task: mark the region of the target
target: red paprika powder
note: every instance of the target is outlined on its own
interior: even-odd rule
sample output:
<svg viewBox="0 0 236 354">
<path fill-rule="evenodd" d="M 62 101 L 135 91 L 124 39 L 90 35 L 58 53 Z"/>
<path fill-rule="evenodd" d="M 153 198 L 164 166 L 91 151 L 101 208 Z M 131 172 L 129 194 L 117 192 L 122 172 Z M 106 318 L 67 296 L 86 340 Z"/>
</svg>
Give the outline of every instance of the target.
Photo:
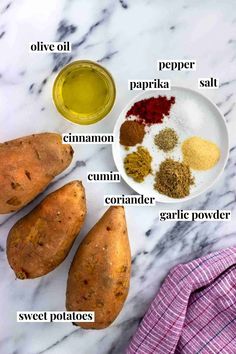
<svg viewBox="0 0 236 354">
<path fill-rule="evenodd" d="M 136 116 L 138 121 L 144 124 L 150 125 L 155 124 L 162 123 L 164 116 L 168 116 L 170 112 L 171 105 L 175 103 L 175 97 L 171 96 L 169 100 L 166 96 L 159 96 L 157 97 L 153 97 L 145 99 L 142 100 L 135 103 L 134 104 L 128 112 L 127 111 L 126 117 L 133 115 Z"/>
</svg>

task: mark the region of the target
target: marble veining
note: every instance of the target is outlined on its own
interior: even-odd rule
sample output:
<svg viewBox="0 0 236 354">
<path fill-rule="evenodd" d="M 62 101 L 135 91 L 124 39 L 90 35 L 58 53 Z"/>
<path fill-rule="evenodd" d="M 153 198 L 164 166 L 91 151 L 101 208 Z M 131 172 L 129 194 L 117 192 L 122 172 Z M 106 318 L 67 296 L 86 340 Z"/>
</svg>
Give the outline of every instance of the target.
<svg viewBox="0 0 236 354">
<path fill-rule="evenodd" d="M 0 4 L 0 47 L 1 51 L 0 70 L 0 140 L 4 141 L 35 132 L 54 131 L 62 133 L 71 132 L 112 132 L 116 119 L 123 108 L 135 94 L 127 91 L 127 79 L 170 78 L 175 85 L 181 85 L 196 89 L 198 77 L 214 76 L 220 78 L 220 89 L 202 91 L 216 103 L 225 116 L 230 136 L 230 157 L 224 173 L 212 189 L 194 200 L 175 205 L 159 204 L 154 207 L 130 207 L 126 208 L 132 256 L 132 277 L 129 295 L 122 312 L 111 327 L 100 331 L 87 331 L 74 327 L 70 324 L 27 323 L 16 324 L 16 310 L 64 310 L 67 273 L 74 254 L 80 242 L 94 223 L 104 213 L 103 194 L 133 193 L 124 182 L 111 184 L 86 184 L 87 171 L 115 169 L 110 146 L 92 145 L 74 146 L 75 154 L 71 166 L 51 183 L 44 193 L 24 209 L 16 214 L 0 216 L 0 271 L 2 275 L 0 285 L 0 354 L 123 354 L 126 346 L 169 270 L 176 264 L 190 260 L 213 250 L 236 245 L 236 191 L 236 136 L 235 105 L 236 77 L 235 73 L 236 51 L 235 29 L 236 23 L 236 4 L 234 0 L 218 2 L 211 0 L 178 0 L 174 1 L 156 0 L 91 0 L 11 1 L 2 0 Z M 73 179 L 82 179 L 87 191 L 88 214 L 84 228 L 65 262 L 53 272 L 43 278 L 24 282 L 16 280 L 7 262 L 5 251 L 8 231 L 18 219 L 27 213 L 48 193 Z M 58 71 L 66 64 L 77 59 L 90 59 L 100 62 L 112 72 L 117 86 L 117 100 L 114 109 L 105 120 L 88 127 L 76 126 L 61 118 L 52 103 L 51 92 L 53 82 Z M 158 217 L 159 209 L 228 209 L 232 211 L 232 222 L 159 222 Z M 42 41 L 60 41 L 69 40 L 72 44 L 72 52 L 68 54 L 28 53 L 29 42 Z M 197 59 L 197 72 L 156 72 L 156 59 Z"/>
</svg>

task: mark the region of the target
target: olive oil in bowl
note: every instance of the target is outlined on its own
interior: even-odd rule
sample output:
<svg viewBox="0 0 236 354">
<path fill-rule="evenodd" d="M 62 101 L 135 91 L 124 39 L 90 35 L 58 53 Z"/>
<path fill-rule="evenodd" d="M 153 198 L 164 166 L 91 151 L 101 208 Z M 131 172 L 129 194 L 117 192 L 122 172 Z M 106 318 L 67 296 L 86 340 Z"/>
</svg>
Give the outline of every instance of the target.
<svg viewBox="0 0 236 354">
<path fill-rule="evenodd" d="M 86 125 L 96 123 L 107 115 L 113 107 L 116 93 L 114 81 L 110 73 L 103 67 L 91 61 L 76 61 L 64 67 L 58 75 L 53 86 L 53 96 L 54 102 L 59 112 L 66 118 L 74 123 Z"/>
</svg>

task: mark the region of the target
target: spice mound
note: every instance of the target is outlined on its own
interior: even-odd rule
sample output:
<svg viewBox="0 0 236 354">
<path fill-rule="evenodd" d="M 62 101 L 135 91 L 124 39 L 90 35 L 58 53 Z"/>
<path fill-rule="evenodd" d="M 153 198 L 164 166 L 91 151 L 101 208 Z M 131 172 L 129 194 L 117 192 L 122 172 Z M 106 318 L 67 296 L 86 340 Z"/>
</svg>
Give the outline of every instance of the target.
<svg viewBox="0 0 236 354">
<path fill-rule="evenodd" d="M 138 122 L 134 121 L 129 121 L 129 120 L 124 122 L 121 126 L 120 131 L 120 144 L 124 145 L 125 146 L 133 146 L 139 143 L 142 143 L 145 133 L 145 129 L 144 125 Z"/>
<path fill-rule="evenodd" d="M 189 166 L 184 163 L 173 160 L 169 158 L 165 160 L 160 164 L 159 172 L 158 170 L 155 177 L 155 182 L 154 187 L 159 193 L 164 194 L 172 198 L 182 198 L 188 196 L 190 193 L 190 186 L 194 184 L 194 179 L 191 174 Z"/>
<path fill-rule="evenodd" d="M 171 96 L 169 100 L 166 96 L 159 96 L 157 97 L 153 97 L 146 99 L 141 100 L 135 103 L 134 104 L 128 112 L 127 111 L 126 117 L 133 115 L 137 117 L 138 120 L 143 123 L 149 125 L 155 124 L 162 123 L 164 117 L 169 115 L 171 107 L 171 105 L 175 103 L 175 97 Z"/>
<path fill-rule="evenodd" d="M 185 163 L 189 165 L 192 169 L 197 170 L 207 170 L 212 168 L 216 165 L 220 158 L 220 150 L 216 144 L 196 136 L 192 136 L 194 137 L 189 138 L 183 142 L 182 147 L 183 158 Z"/>
<path fill-rule="evenodd" d="M 158 148 L 166 152 L 173 150 L 176 146 L 178 142 L 178 137 L 176 133 L 173 129 L 169 128 L 166 128 L 162 130 L 155 136 L 154 141 Z"/>
<path fill-rule="evenodd" d="M 151 166 L 152 158 L 150 154 L 147 149 L 141 146 L 139 146 L 136 151 L 129 154 L 125 157 L 124 162 L 124 167 L 127 174 L 129 176 L 135 180 L 137 182 L 143 182 L 145 177 L 150 173 L 151 173 Z"/>
</svg>

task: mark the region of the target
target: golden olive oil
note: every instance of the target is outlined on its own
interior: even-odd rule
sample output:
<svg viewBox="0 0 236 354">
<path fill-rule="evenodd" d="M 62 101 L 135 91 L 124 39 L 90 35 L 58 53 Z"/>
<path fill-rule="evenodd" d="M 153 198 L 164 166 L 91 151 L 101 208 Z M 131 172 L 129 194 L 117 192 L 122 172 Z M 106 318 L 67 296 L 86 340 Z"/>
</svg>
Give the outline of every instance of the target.
<svg viewBox="0 0 236 354">
<path fill-rule="evenodd" d="M 66 118 L 78 124 L 91 124 L 96 122 L 105 117 L 109 113 L 113 106 L 115 98 L 115 84 L 109 72 L 104 68 L 96 63 L 89 61 L 77 61 L 68 65 L 60 72 L 55 81 L 53 89 L 53 96 L 55 104 L 59 112 Z"/>
</svg>

